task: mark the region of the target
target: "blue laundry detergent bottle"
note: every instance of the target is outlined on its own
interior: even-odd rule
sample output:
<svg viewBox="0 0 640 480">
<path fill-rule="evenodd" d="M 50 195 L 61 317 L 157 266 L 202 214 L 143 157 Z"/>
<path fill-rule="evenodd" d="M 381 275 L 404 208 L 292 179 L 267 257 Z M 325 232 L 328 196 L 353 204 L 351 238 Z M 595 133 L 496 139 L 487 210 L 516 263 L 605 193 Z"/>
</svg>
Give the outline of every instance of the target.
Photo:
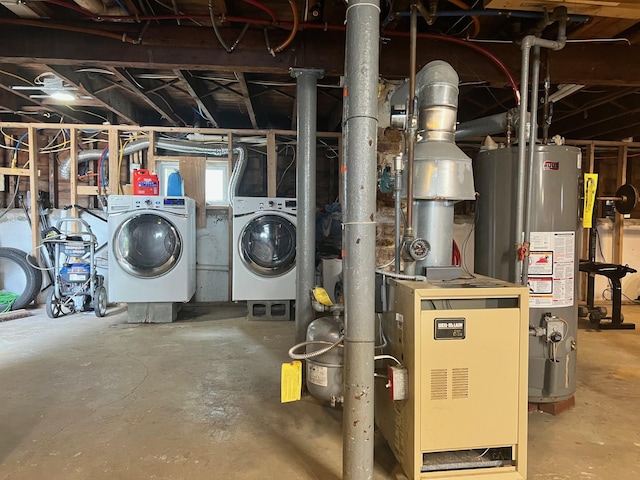
<svg viewBox="0 0 640 480">
<path fill-rule="evenodd" d="M 167 196 L 184 196 L 184 191 L 183 180 L 181 176 L 178 171 L 175 171 L 170 174 L 168 178 L 167 189 Z"/>
</svg>

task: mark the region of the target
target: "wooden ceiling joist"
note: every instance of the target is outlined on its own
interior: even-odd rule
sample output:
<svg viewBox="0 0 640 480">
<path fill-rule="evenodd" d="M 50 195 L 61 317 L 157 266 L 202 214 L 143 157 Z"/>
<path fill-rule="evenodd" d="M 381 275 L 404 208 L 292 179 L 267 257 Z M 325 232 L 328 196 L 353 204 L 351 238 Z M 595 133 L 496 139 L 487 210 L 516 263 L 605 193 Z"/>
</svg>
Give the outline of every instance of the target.
<svg viewBox="0 0 640 480">
<path fill-rule="evenodd" d="M 46 67 L 69 84 L 76 86 L 79 90 L 95 98 L 98 103 L 104 108 L 110 111 L 119 117 L 123 123 L 139 125 L 139 114 L 135 106 L 119 91 L 112 89 L 105 91 L 99 91 L 105 82 L 100 82 L 94 77 L 92 78 L 88 73 L 75 71 L 75 69 L 68 66 L 60 65 L 55 66 L 49 65 Z"/>
<path fill-rule="evenodd" d="M 215 117 L 214 112 L 216 111 L 215 104 L 209 93 L 204 85 L 202 80 L 195 78 L 192 73 L 186 70 L 177 69 L 173 71 L 183 83 L 185 86 L 188 92 L 195 101 L 202 115 L 206 117 L 213 127 L 220 127 L 219 123 Z"/>
<path fill-rule="evenodd" d="M 485 6 L 488 8 L 511 10 L 529 10 L 540 11 L 544 6 L 550 10 L 556 7 L 562 6 L 566 7 L 569 13 L 588 15 L 602 17 L 610 17 L 632 19 L 640 19 L 640 3 L 635 0 L 534 0 L 485 0 Z"/>
<path fill-rule="evenodd" d="M 258 126 L 249 88 L 244 74 L 240 72 L 233 72 L 239 84 L 244 100 L 251 123 L 253 129 L 258 129 Z"/>
<path fill-rule="evenodd" d="M 175 117 L 174 111 L 170 108 L 170 104 L 167 104 L 168 101 L 165 97 L 163 105 L 154 98 L 150 96 L 150 93 L 155 93 L 157 96 L 162 94 L 155 92 L 151 92 L 143 87 L 126 68 L 114 68 L 112 70 L 115 76 L 131 91 L 154 110 L 172 126 L 179 126 L 180 122 Z"/>
<path fill-rule="evenodd" d="M 581 105 L 562 115 L 554 115 L 554 121 L 559 122 L 562 120 L 573 117 L 577 115 L 582 115 L 591 109 L 606 105 L 626 96 L 638 93 L 638 89 L 633 87 L 612 91 L 611 93 L 601 96 L 596 99 L 589 102 L 581 103 Z"/>
<path fill-rule="evenodd" d="M 339 35 L 328 37 L 323 32 L 302 31 L 296 39 L 296 47 L 286 50 L 275 58 L 265 53 L 263 37 L 249 30 L 243 39 L 242 48 L 230 55 L 222 49 L 210 47 L 211 34 L 204 29 L 181 26 L 149 27 L 144 41 L 151 35 L 153 44 L 131 45 L 97 37 L 84 41 L 87 37 L 69 32 L 56 32 L 57 42 L 51 42 L 46 30 L 6 25 L 0 63 L 39 62 L 60 65 L 72 65 L 81 63 L 102 68 L 106 66 L 128 68 L 186 70 L 208 72 L 278 73 L 287 75 L 290 67 L 324 68 L 327 76 L 343 74 L 344 64 L 344 38 Z M 640 62 L 629 61 L 634 58 L 640 58 L 640 46 L 622 43 L 590 44 L 567 44 L 564 49 L 548 54 L 554 83 L 580 83 L 609 86 L 640 86 Z M 505 75 L 488 59 L 472 49 L 438 40 L 419 39 L 417 64 L 421 66 L 436 58 L 448 61 L 457 70 L 461 81 L 486 81 L 492 84 L 506 84 Z M 408 72 L 408 60 L 397 52 L 408 52 L 408 38 L 393 37 L 381 47 L 380 72 L 385 78 L 405 78 Z M 501 60 L 514 77 L 518 79 L 521 63 L 521 50 L 515 44 L 487 44 L 482 47 Z M 58 48 L 67 44 L 70 48 Z"/>
<path fill-rule="evenodd" d="M 0 90 L 0 111 L 7 111 L 0 115 L 5 121 L 11 121 L 10 118 L 17 119 L 20 121 L 33 121 L 39 117 L 23 113 L 23 102 L 20 101 L 18 97 L 4 90 Z"/>
</svg>

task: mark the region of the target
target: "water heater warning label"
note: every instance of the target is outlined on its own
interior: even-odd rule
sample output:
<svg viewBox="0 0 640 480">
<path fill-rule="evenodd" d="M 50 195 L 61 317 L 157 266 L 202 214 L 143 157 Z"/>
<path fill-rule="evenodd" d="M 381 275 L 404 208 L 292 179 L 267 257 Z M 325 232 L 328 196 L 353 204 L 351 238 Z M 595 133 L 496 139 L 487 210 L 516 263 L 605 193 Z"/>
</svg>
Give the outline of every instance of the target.
<svg viewBox="0 0 640 480">
<path fill-rule="evenodd" d="M 464 339 L 466 335 L 466 318 L 450 318 L 446 319 L 434 319 L 434 339 L 438 340 L 443 339 Z"/>
<path fill-rule="evenodd" d="M 567 232 L 531 232 L 530 250 L 528 270 L 529 275 L 528 280 L 531 307 L 565 307 L 573 305 L 575 260 L 575 232 L 569 231 Z"/>
</svg>

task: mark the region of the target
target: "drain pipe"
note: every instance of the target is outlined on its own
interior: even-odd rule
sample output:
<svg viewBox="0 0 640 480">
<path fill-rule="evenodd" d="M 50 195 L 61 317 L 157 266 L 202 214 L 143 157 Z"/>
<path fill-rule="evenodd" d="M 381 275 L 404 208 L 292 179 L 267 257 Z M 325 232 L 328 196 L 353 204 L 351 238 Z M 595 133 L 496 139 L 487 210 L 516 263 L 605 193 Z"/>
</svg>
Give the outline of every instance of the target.
<svg viewBox="0 0 640 480">
<path fill-rule="evenodd" d="M 413 2 L 411 6 L 410 29 L 410 62 L 409 85 L 408 112 L 407 111 L 408 123 L 408 138 L 406 143 L 407 153 L 407 166 L 406 170 L 407 186 L 407 213 L 403 244 L 408 245 L 413 241 L 413 212 L 414 184 L 413 173 L 414 169 L 415 149 L 417 127 L 416 106 L 416 76 L 417 36 L 417 5 Z M 415 273 L 415 260 L 408 254 L 403 255 L 405 273 L 411 275 Z"/>
<path fill-rule="evenodd" d="M 402 191 L 403 163 L 403 155 L 399 153 L 394 159 L 394 168 L 395 172 L 394 181 L 394 259 L 395 263 L 394 270 L 396 274 L 400 273 L 402 253 L 401 223 L 402 213 L 401 199 Z"/>
<path fill-rule="evenodd" d="M 374 300 L 375 282 L 376 194 L 377 125 L 377 101 L 379 66 L 379 21 L 380 11 L 379 0 L 349 0 L 346 13 L 345 94 L 348 99 L 344 114 L 344 132 L 346 148 L 343 170 L 346 179 L 343 247 L 344 251 L 345 301 L 343 455 L 343 480 L 371 480 L 373 475 L 374 431 L 374 388 L 375 322 Z"/>
<path fill-rule="evenodd" d="M 296 97 L 297 103 L 297 189 L 296 278 L 296 306 L 295 310 L 296 342 L 301 342 L 305 341 L 308 326 L 314 319 L 314 312 L 307 293 L 315 288 L 315 222 L 316 200 L 316 141 L 317 119 L 317 80 L 323 77 L 325 71 L 317 69 L 290 68 L 290 75 L 296 79 L 297 85 Z"/>
<path fill-rule="evenodd" d="M 516 235 L 516 250 L 519 254 L 515 256 L 514 266 L 515 264 L 513 283 L 527 284 L 523 274 L 528 246 L 528 235 L 525 237 L 524 224 L 526 192 L 525 187 L 527 163 L 527 152 L 526 143 L 527 139 L 526 122 L 521 121 L 518 136 L 518 152 L 515 231 Z M 528 111 L 528 100 L 530 57 L 531 48 L 537 46 L 557 50 L 564 48 L 566 41 L 566 31 L 567 11 L 565 7 L 556 7 L 545 26 L 556 20 L 559 21 L 558 37 L 555 41 L 540 38 L 533 35 L 524 36 L 521 47 L 522 51 L 520 95 L 521 99 L 519 119 L 525 119 Z"/>
<path fill-rule="evenodd" d="M 527 163 L 528 161 L 527 177 L 526 200 L 525 204 L 526 208 L 524 226 L 524 241 L 528 248 L 530 240 L 532 209 L 534 163 L 535 149 L 538 127 L 537 122 L 538 100 L 538 90 L 540 71 L 540 46 L 536 44 L 533 48 L 533 64 L 532 75 L 531 104 L 529 141 L 528 154 Z M 528 257 L 522 262 L 522 285 L 528 285 Z"/>
</svg>

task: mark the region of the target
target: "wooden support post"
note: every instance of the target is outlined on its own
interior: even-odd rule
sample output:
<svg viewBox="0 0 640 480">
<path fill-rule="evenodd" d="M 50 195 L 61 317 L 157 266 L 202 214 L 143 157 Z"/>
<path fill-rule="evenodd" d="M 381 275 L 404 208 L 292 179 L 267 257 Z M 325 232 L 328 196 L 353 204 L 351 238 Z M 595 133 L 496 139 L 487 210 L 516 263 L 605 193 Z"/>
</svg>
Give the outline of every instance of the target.
<svg viewBox="0 0 640 480">
<path fill-rule="evenodd" d="M 38 136 L 36 127 L 28 126 L 29 150 L 29 159 L 31 203 L 31 211 L 32 243 L 32 249 L 35 250 L 38 246 L 40 242 L 39 208 L 38 201 L 39 196 L 38 181 Z"/>
<path fill-rule="evenodd" d="M 71 205 L 78 205 L 78 194 L 77 190 L 78 184 L 78 166 L 77 157 L 78 153 L 77 142 L 77 130 L 71 127 L 70 132 L 70 168 L 69 172 L 70 184 L 70 201 Z M 71 209 L 71 214 L 73 217 L 77 217 L 78 213 L 75 207 Z"/>
<path fill-rule="evenodd" d="M 49 152 L 48 157 L 48 187 L 50 204 L 51 204 L 53 208 L 59 208 L 59 187 L 57 169 L 57 164 L 55 154 Z"/>
<path fill-rule="evenodd" d="M 623 239 L 624 216 L 616 211 L 614 222 L 612 240 L 612 262 L 616 264 L 622 264 Z M 620 146 L 618 149 L 619 155 L 618 153 L 617 185 L 622 185 L 626 183 L 627 162 L 628 146 Z"/>
<path fill-rule="evenodd" d="M 229 132 L 228 134 L 227 141 L 228 157 L 227 155 L 228 169 L 228 175 L 227 181 L 229 182 L 231 178 L 232 173 L 235 166 L 233 149 L 234 147 L 233 133 Z M 227 200 L 229 203 L 229 219 L 233 218 L 232 217 L 232 212 L 231 197 L 235 192 L 228 191 L 229 198 Z M 239 181 L 241 180 L 240 178 L 237 185 L 239 186 Z M 245 158 L 245 162 L 249 159 Z M 231 226 L 231 220 L 230 222 Z"/>
<path fill-rule="evenodd" d="M 196 228 L 206 228 L 206 157 L 179 157 L 179 170 L 184 182 L 184 190 L 185 196 L 189 197 L 195 200 L 196 204 Z"/>
<path fill-rule="evenodd" d="M 119 153 L 120 149 L 119 142 L 119 132 L 116 128 L 110 127 L 108 131 L 109 149 L 109 162 L 108 166 L 109 178 L 109 184 L 107 188 L 107 195 L 116 195 L 119 193 L 120 181 L 120 174 L 118 166 L 119 160 Z"/>
<path fill-rule="evenodd" d="M 156 131 L 152 130 L 148 132 L 149 138 L 149 146 L 147 154 L 147 163 L 146 168 L 151 172 L 156 172 L 155 143 L 155 132 Z"/>
<path fill-rule="evenodd" d="M 267 164 L 266 168 L 267 172 L 267 197 L 277 197 L 277 154 L 275 133 L 271 131 L 267 135 Z"/>
</svg>

